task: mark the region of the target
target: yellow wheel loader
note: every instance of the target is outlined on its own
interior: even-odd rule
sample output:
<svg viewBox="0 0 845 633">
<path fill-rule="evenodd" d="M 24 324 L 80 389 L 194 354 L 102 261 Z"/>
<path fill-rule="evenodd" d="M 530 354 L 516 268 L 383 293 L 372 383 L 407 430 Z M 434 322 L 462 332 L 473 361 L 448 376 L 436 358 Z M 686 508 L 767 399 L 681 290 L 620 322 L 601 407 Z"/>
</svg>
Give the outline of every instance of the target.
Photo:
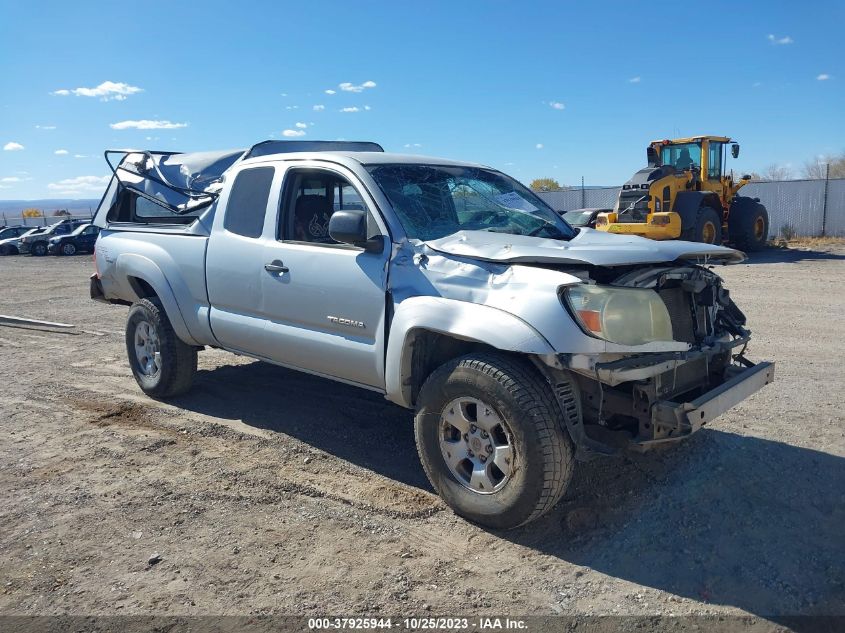
<svg viewBox="0 0 845 633">
<path fill-rule="evenodd" d="M 743 251 L 756 251 L 765 247 L 769 228 L 768 212 L 758 199 L 738 196 L 737 191 L 750 181 L 749 175 L 735 182 L 731 174 L 725 176 L 724 169 L 729 145 L 733 159 L 739 156 L 739 145 L 727 137 L 711 136 L 697 136 L 686 138 L 653 141 L 647 148 L 648 167 L 640 170 L 622 187 L 613 212 L 599 214 L 596 221 L 596 229 L 613 233 L 638 235 L 656 240 L 677 239 L 715 244 L 729 243 Z"/>
</svg>

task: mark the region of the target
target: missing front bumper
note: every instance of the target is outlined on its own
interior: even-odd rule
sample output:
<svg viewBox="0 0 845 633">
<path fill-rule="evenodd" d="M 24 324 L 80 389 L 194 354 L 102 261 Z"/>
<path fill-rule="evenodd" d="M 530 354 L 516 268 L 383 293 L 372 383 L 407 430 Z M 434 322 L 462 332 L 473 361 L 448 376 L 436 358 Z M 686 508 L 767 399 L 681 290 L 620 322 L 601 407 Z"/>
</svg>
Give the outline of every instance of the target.
<svg viewBox="0 0 845 633">
<path fill-rule="evenodd" d="M 655 445 L 678 441 L 694 433 L 713 420 L 774 380 L 775 363 L 771 362 L 762 362 L 741 370 L 723 383 L 689 402 L 677 402 L 666 400 L 655 402 L 651 409 L 651 424 L 654 429 L 659 429 L 665 436 L 657 438 L 633 441 L 630 447 L 636 450 L 645 450 Z"/>
</svg>

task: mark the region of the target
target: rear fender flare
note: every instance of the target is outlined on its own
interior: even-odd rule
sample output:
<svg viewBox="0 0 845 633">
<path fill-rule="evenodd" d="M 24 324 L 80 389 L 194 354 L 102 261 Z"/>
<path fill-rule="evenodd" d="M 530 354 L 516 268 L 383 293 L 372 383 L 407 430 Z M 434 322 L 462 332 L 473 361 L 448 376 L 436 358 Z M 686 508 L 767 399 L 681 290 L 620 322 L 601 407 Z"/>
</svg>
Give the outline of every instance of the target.
<svg viewBox="0 0 845 633">
<path fill-rule="evenodd" d="M 526 354 L 545 355 L 554 354 L 554 350 L 550 343 L 529 324 L 510 313 L 485 305 L 447 299 L 440 297 L 413 297 L 400 302 L 391 321 L 385 361 L 385 392 L 388 400 L 407 408 L 413 407 L 413 386 L 410 381 L 414 341 L 419 332 L 435 333 L 460 340 L 483 344 L 499 350 Z"/>
<path fill-rule="evenodd" d="M 200 345 L 190 333 L 180 309 L 174 292 L 171 285 L 162 271 L 152 260 L 137 254 L 128 253 L 119 255 L 115 264 L 115 270 L 118 278 L 122 280 L 135 296 L 135 300 L 143 298 L 144 294 L 133 278 L 143 280 L 151 287 L 161 302 L 177 336 L 184 342 L 190 345 Z"/>
</svg>

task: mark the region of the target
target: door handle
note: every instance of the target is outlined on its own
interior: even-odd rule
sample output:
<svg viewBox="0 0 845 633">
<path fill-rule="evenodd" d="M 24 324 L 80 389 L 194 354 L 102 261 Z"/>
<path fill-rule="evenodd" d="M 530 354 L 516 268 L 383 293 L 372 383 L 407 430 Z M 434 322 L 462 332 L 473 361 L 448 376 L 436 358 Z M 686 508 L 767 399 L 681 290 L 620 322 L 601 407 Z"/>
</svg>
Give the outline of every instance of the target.
<svg viewBox="0 0 845 633">
<path fill-rule="evenodd" d="M 275 260 L 271 262 L 264 265 L 264 269 L 269 272 L 274 273 L 285 273 L 289 272 L 289 268 L 284 265 L 280 260 Z"/>
</svg>

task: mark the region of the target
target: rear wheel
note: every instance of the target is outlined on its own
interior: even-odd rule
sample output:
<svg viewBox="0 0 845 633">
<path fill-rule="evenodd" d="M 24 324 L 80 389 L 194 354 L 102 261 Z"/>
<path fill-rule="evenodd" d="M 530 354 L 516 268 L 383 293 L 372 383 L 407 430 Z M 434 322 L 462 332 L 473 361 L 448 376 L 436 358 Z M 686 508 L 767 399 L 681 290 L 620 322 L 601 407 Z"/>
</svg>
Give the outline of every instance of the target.
<svg viewBox="0 0 845 633">
<path fill-rule="evenodd" d="M 683 240 L 720 245 L 722 242 L 722 226 L 720 214 L 710 206 L 701 206 L 698 211 L 694 225 L 684 231 Z"/>
<path fill-rule="evenodd" d="M 769 217 L 765 206 L 751 198 L 737 197 L 731 206 L 729 217 L 729 236 L 732 243 L 738 248 L 747 252 L 759 251 L 765 248 L 768 237 L 769 227 Z"/>
<path fill-rule="evenodd" d="M 536 519 L 554 506 L 562 495 L 572 474 L 573 454 L 571 440 L 560 424 L 560 410 L 549 386 L 529 363 L 494 353 L 478 353 L 449 361 L 431 375 L 421 389 L 415 421 L 415 434 L 421 462 L 433 486 L 448 505 L 458 514 L 472 521 L 491 528 L 510 529 Z"/>
<path fill-rule="evenodd" d="M 37 242 L 31 246 L 31 254 L 34 256 L 45 256 L 47 253 L 47 244 L 44 242 Z"/>
<path fill-rule="evenodd" d="M 197 351 L 195 347 L 186 344 L 177 337 L 159 300 L 155 298 L 141 300 L 133 305 L 128 316 L 125 339 L 129 363 L 137 383 L 146 394 L 155 398 L 164 398 L 182 394 L 190 389 L 197 366 Z"/>
</svg>

